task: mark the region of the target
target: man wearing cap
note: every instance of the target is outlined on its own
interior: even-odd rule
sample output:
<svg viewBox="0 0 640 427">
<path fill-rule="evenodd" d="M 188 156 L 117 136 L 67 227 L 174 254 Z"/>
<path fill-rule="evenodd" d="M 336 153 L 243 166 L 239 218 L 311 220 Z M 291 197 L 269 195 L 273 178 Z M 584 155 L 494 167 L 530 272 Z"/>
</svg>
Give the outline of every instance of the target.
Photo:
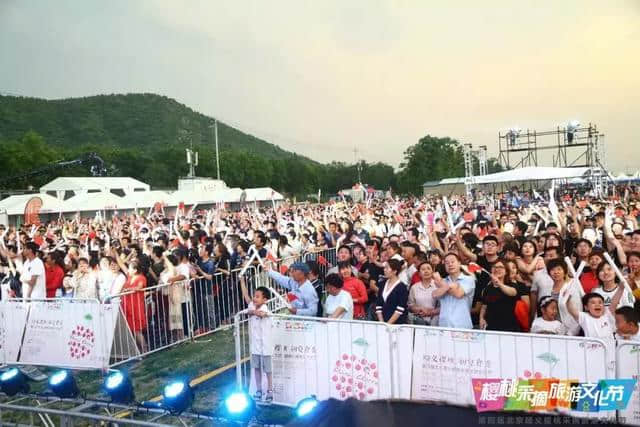
<svg viewBox="0 0 640 427">
<path fill-rule="evenodd" d="M 313 286 L 307 277 L 309 270 L 307 264 L 300 262 L 296 262 L 289 267 L 290 277 L 285 276 L 271 269 L 269 263 L 266 264 L 266 269 L 270 277 L 280 285 L 290 291 L 289 299 L 291 303 L 289 310 L 292 314 L 303 316 L 316 316 L 318 311 L 318 296 Z"/>
</svg>

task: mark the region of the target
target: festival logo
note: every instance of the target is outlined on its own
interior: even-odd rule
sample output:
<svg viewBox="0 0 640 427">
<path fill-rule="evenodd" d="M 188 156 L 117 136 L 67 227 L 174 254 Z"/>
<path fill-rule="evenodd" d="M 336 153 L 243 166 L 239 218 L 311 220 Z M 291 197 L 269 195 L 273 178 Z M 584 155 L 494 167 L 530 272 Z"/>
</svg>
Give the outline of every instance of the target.
<svg viewBox="0 0 640 427">
<path fill-rule="evenodd" d="M 535 374 L 534 378 L 526 379 L 473 378 L 472 384 L 478 412 L 491 411 L 554 411 L 560 409 L 568 409 L 583 412 L 594 412 L 623 410 L 627 407 L 636 383 L 637 379 L 607 379 L 596 382 L 580 382 L 576 380 L 561 380 L 554 378 L 538 378 Z"/>
<path fill-rule="evenodd" d="M 379 372 L 378 365 L 373 361 L 367 359 L 366 355 L 369 344 L 364 338 L 358 338 L 352 343 L 362 349 L 362 354 L 352 354 L 344 353 L 335 361 L 331 380 L 335 389 L 343 399 L 351 397 L 362 400 L 375 396 L 378 390 L 379 378 Z"/>
<path fill-rule="evenodd" d="M 82 325 L 76 325 L 72 331 L 68 343 L 69 354 L 72 358 L 80 360 L 90 355 L 94 347 L 95 341 L 94 331 L 90 328 Z M 91 320 L 92 316 L 88 313 L 85 317 L 86 320 Z"/>
</svg>

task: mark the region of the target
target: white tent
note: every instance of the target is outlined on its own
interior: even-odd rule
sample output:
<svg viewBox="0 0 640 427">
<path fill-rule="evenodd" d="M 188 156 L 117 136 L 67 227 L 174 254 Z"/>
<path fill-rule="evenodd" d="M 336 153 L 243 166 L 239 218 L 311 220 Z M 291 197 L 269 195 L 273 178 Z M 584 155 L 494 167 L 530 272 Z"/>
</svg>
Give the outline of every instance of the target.
<svg viewBox="0 0 640 427">
<path fill-rule="evenodd" d="M 572 168 L 538 167 L 524 167 L 487 175 L 474 177 L 472 181 L 475 184 L 487 184 L 511 182 L 533 181 L 542 180 L 581 178 L 589 175 L 591 169 L 586 167 Z"/>
<path fill-rule="evenodd" d="M 284 200 L 284 197 L 279 193 L 269 187 L 263 187 L 259 188 L 253 188 L 245 190 L 246 194 L 246 202 L 259 201 L 269 201 L 273 198 L 274 201 L 279 201 Z"/>
<path fill-rule="evenodd" d="M 97 193 L 90 193 L 77 195 L 67 200 L 64 204 L 64 212 L 78 212 L 112 210 L 128 210 L 136 207 L 124 198 L 115 195 L 108 192 L 99 192 Z"/>
<path fill-rule="evenodd" d="M 164 191 L 154 190 L 152 191 L 138 192 L 131 194 L 129 194 L 122 198 L 124 204 L 131 206 L 142 208 L 146 208 L 153 207 L 156 203 L 160 202 L 166 206 L 171 197 L 169 193 Z"/>
<path fill-rule="evenodd" d="M 44 214 L 49 213 L 57 213 L 64 209 L 64 202 L 47 194 L 24 194 L 22 195 L 13 195 L 0 201 L 0 211 L 6 211 L 6 214 L 10 216 L 19 215 L 23 215 L 27 204 L 32 197 L 40 197 L 43 203 L 40 212 Z"/>
<path fill-rule="evenodd" d="M 75 195 L 94 192 L 111 192 L 112 190 L 123 196 L 130 193 L 148 191 L 150 190 L 150 186 L 138 180 L 128 177 L 59 177 L 40 188 L 40 193 L 47 193 L 60 199 L 69 198 L 66 192 L 74 192 L 70 195 Z"/>
</svg>

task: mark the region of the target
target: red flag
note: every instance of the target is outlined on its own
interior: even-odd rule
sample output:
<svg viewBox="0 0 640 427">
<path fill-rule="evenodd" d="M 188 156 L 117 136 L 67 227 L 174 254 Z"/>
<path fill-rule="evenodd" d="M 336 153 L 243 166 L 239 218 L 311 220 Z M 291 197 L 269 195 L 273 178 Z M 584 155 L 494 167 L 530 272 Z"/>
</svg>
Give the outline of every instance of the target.
<svg viewBox="0 0 640 427">
<path fill-rule="evenodd" d="M 271 252 L 267 252 L 266 259 L 275 263 L 277 260 L 273 255 Z"/>
<path fill-rule="evenodd" d="M 288 270 L 288 267 L 285 265 L 281 265 L 279 269 L 281 274 L 283 275 L 287 275 L 286 274 Z"/>
<path fill-rule="evenodd" d="M 287 298 L 289 302 L 292 302 L 298 299 L 297 296 L 292 293 L 287 293 Z"/>
<path fill-rule="evenodd" d="M 478 272 L 483 271 L 483 268 L 479 265 L 476 263 L 475 263 L 472 262 L 468 264 L 467 268 L 470 273 L 474 273 L 474 274 Z"/>
</svg>

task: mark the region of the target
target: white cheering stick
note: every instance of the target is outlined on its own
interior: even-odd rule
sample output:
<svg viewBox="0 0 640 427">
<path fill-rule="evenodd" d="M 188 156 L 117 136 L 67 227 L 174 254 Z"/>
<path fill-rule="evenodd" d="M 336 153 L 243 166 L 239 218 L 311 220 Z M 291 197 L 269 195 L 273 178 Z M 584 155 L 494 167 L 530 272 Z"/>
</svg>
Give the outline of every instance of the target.
<svg viewBox="0 0 640 427">
<path fill-rule="evenodd" d="M 618 267 L 614 262 L 609 253 L 605 251 L 603 255 L 605 259 L 614 270 L 619 280 L 623 283 L 626 290 L 628 292 L 631 294 L 633 293 L 626 279 Z"/>
<path fill-rule="evenodd" d="M 579 278 L 581 276 L 582 272 L 586 265 L 585 261 L 581 261 L 577 271 L 574 268 L 570 258 L 565 256 L 565 262 L 569 271 L 573 276 L 572 280 L 567 282 L 563 286 L 560 290 L 559 295 L 563 296 L 566 292 L 569 287 L 570 286 L 575 284 L 579 285 L 579 289 L 581 290 L 581 294 L 584 294 Z"/>
<path fill-rule="evenodd" d="M 445 212 L 446 212 L 450 230 L 451 230 L 452 233 L 454 229 L 454 226 L 452 216 L 451 209 L 446 196 L 444 196 L 442 200 L 443 200 L 443 204 L 445 208 Z"/>
</svg>

